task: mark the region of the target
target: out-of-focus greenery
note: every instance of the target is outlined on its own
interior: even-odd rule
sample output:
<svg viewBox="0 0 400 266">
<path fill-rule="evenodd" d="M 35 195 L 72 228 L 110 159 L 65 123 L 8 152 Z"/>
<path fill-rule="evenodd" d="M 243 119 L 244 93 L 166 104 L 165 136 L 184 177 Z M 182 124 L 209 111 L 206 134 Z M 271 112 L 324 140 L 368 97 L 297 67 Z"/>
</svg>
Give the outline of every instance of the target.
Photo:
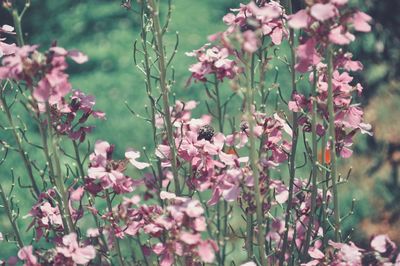
<svg viewBox="0 0 400 266">
<path fill-rule="evenodd" d="M 89 0 L 85 1 L 71 0 L 33 0 L 23 20 L 23 27 L 27 43 L 41 45 L 44 50 L 54 41 L 64 48 L 81 50 L 89 56 L 90 61 L 83 65 L 70 64 L 71 80 L 75 88 L 96 96 L 96 107 L 107 113 L 107 120 L 95 123 L 97 127 L 89 137 L 93 141 L 97 139 L 103 139 L 117 145 L 117 151 L 122 152 L 127 146 L 139 149 L 143 146 L 151 146 L 149 135 L 150 126 L 142 120 L 132 115 L 125 106 L 125 102 L 139 114 L 144 114 L 147 101 L 144 85 L 143 77 L 135 66 L 133 59 L 133 43 L 139 36 L 139 23 L 137 14 L 122 8 L 119 0 Z M 363 101 L 366 105 L 380 91 L 385 91 L 393 81 L 399 81 L 400 61 L 400 18 L 397 13 L 399 9 L 400 1 L 354 0 L 353 4 L 357 4 L 373 16 L 375 23 L 372 33 L 366 35 L 350 47 L 356 58 L 365 64 L 365 72 L 357 77 L 364 85 L 367 97 Z M 225 28 L 221 19 L 230 7 L 238 6 L 239 1 L 231 0 L 173 0 L 173 16 L 167 44 L 170 53 L 175 40 L 175 32 L 179 32 L 180 41 L 177 55 L 174 62 L 176 83 L 173 88 L 176 98 L 188 100 L 193 99 L 202 103 L 205 99 L 204 88 L 199 84 L 193 84 L 187 88 L 186 83 L 190 75 L 187 69 L 194 59 L 187 57 L 184 53 L 198 48 L 207 42 L 207 36 Z M 355 227 L 360 221 L 373 214 L 369 199 L 373 187 L 377 187 L 392 200 L 394 194 L 381 185 L 376 185 L 375 181 L 366 175 L 364 169 L 357 169 L 357 165 L 373 165 L 376 154 L 369 152 L 378 143 L 379 135 L 374 138 L 359 137 L 353 162 L 355 166 L 349 187 L 343 186 L 341 200 L 344 204 L 343 209 L 349 209 L 352 197 L 358 199 L 354 215 L 345 222 L 345 231 L 349 232 L 351 227 Z M 16 154 L 7 165 L 14 167 L 17 176 L 25 173 L 20 164 L 19 158 Z M 0 10 L 0 25 L 5 23 L 12 24 L 11 19 L 7 12 Z M 1 168 L 0 173 L 2 182 L 9 184 L 9 169 Z M 285 78 L 280 78 L 285 98 L 290 95 Z M 207 113 L 205 105 L 201 104 L 195 114 Z M 0 231 L 8 229 L 7 221 L 0 220 Z M 26 214 L 30 206 L 21 206 L 21 216 Z M 10 250 L 0 250 L 0 258 L 9 255 Z M 231 92 L 226 82 L 224 86 L 225 96 Z M 378 155 L 386 158 L 384 150 Z M 342 173 L 345 173 L 348 165 L 344 165 Z M 0 208 L 0 218 L 5 216 Z M 17 194 L 17 198 L 23 198 L 23 194 Z M 388 113 L 386 117 L 394 117 Z M 393 89 L 399 91 L 398 86 Z"/>
</svg>

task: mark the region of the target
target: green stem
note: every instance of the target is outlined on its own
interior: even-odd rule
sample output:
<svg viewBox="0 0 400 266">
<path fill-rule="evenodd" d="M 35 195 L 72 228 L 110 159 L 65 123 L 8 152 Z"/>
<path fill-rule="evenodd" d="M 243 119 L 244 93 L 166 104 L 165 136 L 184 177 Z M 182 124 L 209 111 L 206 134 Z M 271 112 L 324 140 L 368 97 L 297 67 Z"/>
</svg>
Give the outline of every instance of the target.
<svg viewBox="0 0 400 266">
<path fill-rule="evenodd" d="M 322 214 L 323 240 L 323 244 L 324 249 L 326 247 L 328 243 L 327 232 L 327 200 L 328 182 L 328 178 L 326 169 L 322 168 L 323 193 L 322 210 Z M 326 141 L 326 133 L 322 138 L 321 152 L 322 156 L 321 163 L 323 165 L 325 165 L 325 161 Z M 326 128 L 326 125 L 323 126 Z"/>
<path fill-rule="evenodd" d="M 165 121 L 165 125 L 167 133 L 167 137 L 170 148 L 171 156 L 171 165 L 175 187 L 175 191 L 178 196 L 181 194 L 181 190 L 178 173 L 177 164 L 176 152 L 176 148 L 173 135 L 173 126 L 171 120 L 169 100 L 169 89 L 166 82 L 166 73 L 167 71 L 165 61 L 164 47 L 163 42 L 162 29 L 160 23 L 158 6 L 156 6 L 154 0 L 147 0 L 149 6 L 155 32 L 155 39 L 156 47 L 158 55 L 158 63 L 160 75 L 160 84 L 163 103 L 163 108 Z"/>
<path fill-rule="evenodd" d="M 145 12 L 146 8 L 142 5 L 141 16 L 141 26 L 142 30 L 141 33 L 141 38 L 144 55 L 145 77 L 146 90 L 148 98 L 150 103 L 151 113 L 151 121 L 153 141 L 155 150 L 157 147 L 157 137 L 156 114 L 156 103 L 152 95 L 151 72 L 150 60 L 149 58 L 150 56 L 147 47 L 147 32 L 144 18 L 145 16 Z M 160 158 L 157 157 L 157 162 L 158 186 L 159 192 L 162 187 L 163 175 Z M 160 198 L 160 194 L 161 193 L 157 193 L 158 199 L 162 207 L 164 205 L 164 201 Z"/>
<path fill-rule="evenodd" d="M 115 240 L 116 248 L 117 253 L 119 262 L 121 266 L 125 265 L 121 250 L 119 240 L 116 236 L 114 236 Z M 113 216 L 112 203 L 108 189 L 106 191 L 105 189 L 107 205 L 109 211 Z"/>
<path fill-rule="evenodd" d="M 329 140 L 330 144 L 331 164 L 331 171 L 330 175 L 332 180 L 332 186 L 334 209 L 334 223 L 335 237 L 335 241 L 340 241 L 340 219 L 339 206 L 337 184 L 337 167 L 335 139 L 335 115 L 334 106 L 332 78 L 333 72 L 333 56 L 332 51 L 330 46 L 327 53 L 328 65 L 328 102 L 329 124 Z"/>
<path fill-rule="evenodd" d="M 75 160 L 78 166 L 79 173 L 83 181 L 85 174 L 82 161 L 80 157 L 79 148 L 79 146 L 75 140 L 72 140 L 75 154 Z M 101 229 L 100 223 L 96 215 L 92 213 L 92 216 L 95 222 L 97 228 L 100 230 L 100 227 Z M 103 242 L 107 252 L 108 252 L 108 247 L 107 242 L 105 238 L 104 234 L 101 234 L 101 238 Z M 94 205 L 93 201 L 89 193 L 87 193 L 88 202 L 90 207 L 93 207 Z"/>
<path fill-rule="evenodd" d="M 17 43 L 20 47 L 24 45 L 23 33 L 22 30 L 21 23 L 21 19 L 19 15 L 17 10 L 15 9 L 13 9 L 12 12 L 13 21 L 16 32 L 17 39 Z"/>
<path fill-rule="evenodd" d="M 267 265 L 267 260 L 265 250 L 265 233 L 264 226 L 263 222 L 264 218 L 262 207 L 263 200 L 262 200 L 260 184 L 259 181 L 260 177 L 258 165 L 258 153 L 256 149 L 255 135 L 254 132 L 255 123 L 252 111 L 253 97 L 253 89 L 251 86 L 251 80 L 248 78 L 253 75 L 250 73 L 255 70 L 250 67 L 247 63 L 246 68 L 246 78 L 247 82 L 246 95 L 246 116 L 249 126 L 250 160 L 250 164 L 253 175 L 255 195 L 256 207 L 257 229 L 258 227 L 257 237 L 259 254 L 262 265 Z"/>
<path fill-rule="evenodd" d="M 223 129 L 224 119 L 222 113 L 222 109 L 220 95 L 219 86 L 219 82 L 217 78 L 217 75 L 215 75 L 215 90 L 216 100 L 218 116 L 219 131 L 222 133 L 223 133 Z"/>
<path fill-rule="evenodd" d="M 39 196 L 40 192 L 40 190 L 36 182 L 34 177 L 31 163 L 28 157 L 27 153 L 23 148 L 21 141 L 21 139 L 16 129 L 11 112 L 2 91 L 0 97 L 2 105 L 6 113 L 7 119 L 12 131 L 17 147 L 19 153 L 21 158 L 22 158 L 26 171 L 27 169 L 28 176 L 32 185 L 32 187 L 36 196 Z"/>
<path fill-rule="evenodd" d="M 317 73 L 314 68 L 313 76 L 314 80 L 313 79 L 312 96 L 313 94 L 312 103 L 312 117 L 311 121 L 312 137 L 312 153 L 313 151 L 312 158 L 312 188 L 311 203 L 311 207 L 308 224 L 304 249 L 303 258 L 304 260 L 308 255 L 308 250 L 310 245 L 310 241 L 312 232 L 312 228 L 314 224 L 314 218 L 316 206 L 317 194 L 317 173 L 318 167 L 317 169 L 318 155 L 318 144 L 316 128 L 317 124 L 316 118 L 317 114 Z"/>
<path fill-rule="evenodd" d="M 249 213 L 247 213 L 246 216 L 246 245 L 247 257 L 249 260 L 253 258 L 253 214 Z"/>
<path fill-rule="evenodd" d="M 61 199 L 58 204 L 60 204 L 59 209 L 63 220 L 66 233 L 75 232 L 74 225 L 70 211 L 68 201 L 68 196 L 65 188 L 64 183 L 63 177 L 61 169 L 61 163 L 58 154 L 59 144 L 57 140 L 57 136 L 53 136 L 52 123 L 50 112 L 50 107 L 49 103 L 46 103 L 47 124 L 48 130 L 48 136 L 50 139 L 50 151 L 52 155 L 54 160 L 55 172 L 54 180 L 56 184 L 56 186 L 59 191 L 59 195 Z"/>
<path fill-rule="evenodd" d="M 289 162 L 289 173 L 290 177 L 289 184 L 289 194 L 287 207 L 285 217 L 285 232 L 279 265 L 284 265 L 285 255 L 286 251 L 288 247 L 288 240 L 289 224 L 291 216 L 291 212 L 293 203 L 293 196 L 294 182 L 296 171 L 296 157 L 298 138 L 299 125 L 298 124 L 298 114 L 295 112 L 293 112 L 292 125 L 293 128 L 292 145 Z M 291 72 L 292 92 L 293 94 L 296 90 L 296 80 L 295 59 L 296 61 L 294 42 L 294 30 L 290 28 L 290 37 L 289 42 L 291 54 L 291 61 L 290 68 Z M 292 13 L 292 4 L 290 0 L 288 2 L 288 14 Z"/>
<path fill-rule="evenodd" d="M 13 216 L 12 214 L 12 210 L 11 210 L 8 202 L 8 198 L 6 197 L 5 193 L 1 184 L 0 185 L 0 195 L 2 199 L 3 203 L 3 205 L 7 214 L 9 221 L 12 226 L 16 239 L 17 239 L 18 247 L 21 248 L 24 246 L 20 233 L 18 225 L 16 222 L 16 220 Z"/>
</svg>

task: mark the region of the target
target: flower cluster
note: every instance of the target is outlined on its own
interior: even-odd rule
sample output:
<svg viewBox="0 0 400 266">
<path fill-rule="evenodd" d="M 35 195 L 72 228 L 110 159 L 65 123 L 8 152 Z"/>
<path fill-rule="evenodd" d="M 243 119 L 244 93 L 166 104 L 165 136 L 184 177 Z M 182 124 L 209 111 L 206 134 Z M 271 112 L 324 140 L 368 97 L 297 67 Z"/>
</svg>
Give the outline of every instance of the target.
<svg viewBox="0 0 400 266">
<path fill-rule="evenodd" d="M 15 52 L 16 46 L 15 44 L 9 44 L 5 42 L 6 38 L 3 38 L 2 35 L 15 35 L 14 28 L 11 26 L 7 25 L 3 25 L 0 29 L 0 57 L 1 59 L 4 55 L 6 56 L 11 54 Z"/>
<path fill-rule="evenodd" d="M 69 83 L 68 76 L 65 72 L 68 66 L 65 59 L 69 57 L 77 63 L 81 64 L 87 61 L 87 57 L 77 50 L 68 51 L 63 48 L 54 46 L 50 48 L 46 53 L 41 53 L 37 50 L 38 46 L 32 46 L 26 45 L 15 49 L 10 55 L 6 56 L 2 59 L 2 65 L 0 68 L 0 79 L 11 79 L 19 82 L 24 81 L 32 91 L 32 95 L 38 103 L 41 111 L 45 111 L 45 104 L 54 105 L 60 104 L 61 100 L 72 90 L 72 85 Z"/>
<path fill-rule="evenodd" d="M 34 250 L 33 246 L 26 246 L 20 249 L 18 253 L 18 258 L 23 261 L 25 266 L 53 265 L 66 265 L 70 266 L 81 265 L 85 265 L 96 257 L 96 249 L 91 245 L 83 245 L 79 243 L 76 233 L 71 233 L 70 235 L 65 235 L 59 243 L 58 242 L 56 248 L 47 250 L 44 252 Z"/>
<path fill-rule="evenodd" d="M 70 102 L 66 103 L 64 98 L 56 105 L 51 106 L 50 112 L 52 125 L 58 134 L 63 135 L 67 135 L 70 139 L 75 140 L 79 140 L 79 142 L 84 142 L 87 133 L 91 132 L 94 126 L 86 126 L 85 123 L 91 116 L 95 118 L 101 119 L 105 119 L 105 115 L 102 111 L 92 110 L 95 103 L 94 96 L 86 95 L 79 90 L 74 90 L 70 98 Z"/>
<path fill-rule="evenodd" d="M 46 192 L 42 193 L 39 197 L 38 202 L 33 206 L 28 215 L 29 217 L 33 217 L 33 221 L 29 227 L 34 226 L 36 234 L 36 240 L 38 240 L 45 236 L 47 237 L 47 233 L 50 231 L 57 232 L 63 232 L 63 223 L 58 204 L 56 200 L 56 191 L 51 189 Z"/>
<path fill-rule="evenodd" d="M 226 43 L 229 44 L 229 38 L 233 38 L 240 43 L 243 50 L 250 53 L 254 53 L 260 48 L 262 43 L 261 41 L 262 37 L 267 36 L 271 38 L 272 45 L 280 45 L 283 38 L 287 36 L 287 31 L 283 24 L 284 12 L 282 7 L 278 2 L 272 1 L 268 2 L 264 1 L 258 5 L 252 1 L 248 5 L 241 4 L 239 9 L 230 9 L 237 14 L 229 13 L 223 17 L 223 21 L 228 25 L 228 29 L 224 33 L 219 33 L 211 37 L 211 39 L 220 38 Z"/>
<path fill-rule="evenodd" d="M 349 9 L 347 5 L 348 0 L 339 0 L 321 1 L 307 1 L 307 7 L 288 17 L 288 26 L 294 29 L 301 29 L 306 32 L 308 37 L 303 40 L 302 44 L 298 47 L 297 52 L 298 62 L 296 66 L 297 71 L 302 72 L 307 72 L 311 67 L 316 65 L 321 62 L 323 53 L 330 43 L 340 45 L 345 45 L 355 40 L 355 36 L 349 31 L 352 28 L 357 31 L 362 32 L 367 32 L 371 30 L 371 26 L 367 23 L 371 21 L 371 17 L 361 11 Z"/>
<path fill-rule="evenodd" d="M 191 78 L 203 82 L 207 82 L 207 76 L 214 75 L 217 80 L 222 81 L 224 78 L 233 79 L 240 70 L 235 61 L 228 58 L 231 53 L 229 49 L 224 47 L 214 46 L 210 47 L 210 44 L 206 44 L 206 45 L 197 50 L 186 54 L 187 56 L 196 57 L 198 62 L 190 66 L 189 70 L 192 74 Z"/>
<path fill-rule="evenodd" d="M 143 169 L 150 164 L 139 162 L 136 159 L 140 157 L 140 153 L 129 149 L 125 154 L 126 159 L 122 160 L 113 160 L 112 155 L 114 150 L 114 146 L 105 141 L 98 140 L 95 144 L 94 152 L 90 156 L 90 163 L 86 180 L 86 188 L 90 193 L 95 194 L 107 189 L 112 189 L 115 193 L 120 194 L 132 192 L 135 186 L 135 181 L 130 177 L 124 174 L 128 162 L 129 162 L 138 169 Z"/>
<path fill-rule="evenodd" d="M 175 194 L 164 191 L 160 193 L 160 197 L 167 205 L 163 208 L 156 206 L 137 205 L 140 199 L 136 198 L 128 199 L 126 198 L 123 203 L 119 205 L 118 210 L 119 218 L 125 221 L 126 227 L 123 231 L 126 235 L 136 236 L 143 231 L 151 240 L 152 246 L 144 245 L 142 247 L 144 253 L 153 252 L 159 257 L 159 265 L 168 266 L 173 265 L 175 261 L 175 255 L 182 257 L 186 265 L 192 265 L 197 262 L 213 263 L 215 256 L 214 254 L 218 249 L 217 245 L 211 240 L 203 240 L 201 236 L 202 232 L 206 231 L 207 225 L 204 215 L 204 210 L 199 201 L 190 198 L 178 197 Z M 164 239 L 161 243 L 160 239 Z"/>
<path fill-rule="evenodd" d="M 352 242 L 348 244 L 344 243 L 337 243 L 329 240 L 329 244 L 335 251 L 326 255 L 318 248 L 321 246 L 321 242 L 317 241 L 312 248 L 308 252 L 312 260 L 307 263 L 301 265 L 305 266 L 309 266 L 325 264 L 334 265 L 375 265 L 398 265 L 400 262 L 400 255 L 394 242 L 391 241 L 387 235 L 378 235 L 373 237 L 370 243 L 370 248 L 366 250 L 358 247 Z"/>
<path fill-rule="evenodd" d="M 362 87 L 359 83 L 352 85 L 353 78 L 348 71 L 357 71 L 363 69 L 360 62 L 351 60 L 351 53 L 338 55 L 335 61 L 335 67 L 332 77 L 333 102 L 335 114 L 336 146 L 336 151 L 341 157 L 346 158 L 350 157 L 352 153 L 351 149 L 353 136 L 359 131 L 364 134 L 371 134 L 371 125 L 364 122 L 362 109 L 356 104 L 352 103 L 355 94 L 361 95 L 362 91 Z M 314 83 L 314 78 L 316 79 L 317 95 L 315 99 L 312 98 L 308 99 L 303 95 L 297 92 L 292 95 L 292 99 L 289 103 L 289 109 L 294 112 L 310 112 L 312 108 L 312 100 L 317 101 L 318 114 L 321 114 L 321 120 L 327 120 L 329 116 L 327 105 L 328 97 L 328 81 L 327 68 L 325 64 L 319 63 L 316 67 L 316 78 L 312 73 L 310 76 L 310 83 Z M 309 132 L 311 129 L 311 119 L 305 115 L 298 122 L 303 126 L 303 130 Z M 320 137 L 327 133 L 322 122 L 317 124 L 317 133 Z"/>
</svg>

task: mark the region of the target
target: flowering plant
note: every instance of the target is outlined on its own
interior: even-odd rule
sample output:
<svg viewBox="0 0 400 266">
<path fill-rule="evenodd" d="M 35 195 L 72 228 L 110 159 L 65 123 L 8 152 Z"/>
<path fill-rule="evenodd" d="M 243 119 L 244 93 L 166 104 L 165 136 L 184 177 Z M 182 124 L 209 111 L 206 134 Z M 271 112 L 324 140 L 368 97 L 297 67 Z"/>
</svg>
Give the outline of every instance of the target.
<svg viewBox="0 0 400 266">
<path fill-rule="evenodd" d="M 13 199 L 14 175 L 12 171 L 12 191 L 7 191 L 0 185 L 1 200 L 12 232 L 0 232 L 1 245 L 10 245 L 14 241 L 18 251 L 10 258 L 0 257 L 0 264 L 53 265 L 300 265 L 399 265 L 400 261 L 399 249 L 385 234 L 373 236 L 369 247 L 362 248 L 347 239 L 341 229 L 343 220 L 350 215 L 343 215 L 339 206 L 340 186 L 345 180 L 339 173 L 338 161 L 351 157 L 354 136 L 358 134 L 372 134 L 371 126 L 364 120 L 362 107 L 356 102 L 363 92 L 362 84 L 354 82 L 352 73 L 363 69 L 362 63 L 354 60 L 345 47 L 356 40 L 355 32 L 370 32 L 372 17 L 350 6 L 347 0 L 306 0 L 303 9 L 293 10 L 291 1 L 273 1 L 259 0 L 241 4 L 223 17 L 227 30 L 210 35 L 206 45 L 185 54 L 195 61 L 188 68 L 188 88 L 194 83 L 203 84 L 209 113 L 194 118 L 191 112 L 200 104 L 194 100 L 171 103 L 171 92 L 175 83 L 171 65 L 177 50 L 170 52 L 164 41 L 172 14 L 171 0 L 166 18 L 160 19 L 162 4 L 154 0 L 124 1 L 122 7 L 139 13 L 141 25 L 140 39 L 134 45 L 134 61 L 144 77 L 145 87 L 149 102 L 146 120 L 150 123 L 153 146 L 140 152 L 129 147 L 122 156 L 108 141 L 98 140 L 90 146 L 91 119 L 105 119 L 105 114 L 95 108 L 95 98 L 72 88 L 67 71 L 69 62 L 84 64 L 89 58 L 80 51 L 65 49 L 54 43 L 44 52 L 36 45 L 25 45 L 21 25 L 22 16 L 31 4 L 28 0 L 22 12 L 12 2 L 4 0 L 2 5 L 13 14 L 14 27 L 5 25 L 0 28 L 0 56 L 1 106 L 7 126 L 0 128 L 11 132 L 12 141 L 0 140 L 4 154 L 0 164 L 4 164 L 9 151 L 18 153 L 26 171 L 19 181 L 20 187 L 29 191 L 32 205 L 22 218 Z M 16 119 L 14 104 L 20 104 L 28 114 L 40 140 L 39 145 L 30 141 Z M 279 65 L 290 80 L 291 87 L 281 88 L 278 70 L 272 81 L 270 73 L 275 65 Z M 225 100 L 223 89 L 226 83 L 230 84 L 232 94 Z M 20 228 L 20 218 L 31 220 L 28 228 Z M 229 107 L 239 108 L 241 114 L 229 113 Z M 299 165 L 300 149 L 304 150 L 304 163 Z M 28 144 L 36 149 L 36 153 L 28 153 Z M 290 93 L 290 99 L 285 99 L 282 90 Z M 276 91 L 275 105 L 270 93 Z M 17 43 L 10 43 L 11 37 L 16 37 Z"/>
</svg>

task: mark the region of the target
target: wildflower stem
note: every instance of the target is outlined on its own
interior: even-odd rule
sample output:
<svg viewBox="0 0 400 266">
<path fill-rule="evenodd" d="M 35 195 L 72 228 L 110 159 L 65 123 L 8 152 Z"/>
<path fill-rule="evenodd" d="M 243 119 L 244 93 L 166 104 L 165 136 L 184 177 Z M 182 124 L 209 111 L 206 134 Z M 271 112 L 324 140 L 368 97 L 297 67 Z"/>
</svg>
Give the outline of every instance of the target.
<svg viewBox="0 0 400 266">
<path fill-rule="evenodd" d="M 316 208 L 317 190 L 317 171 L 318 149 L 318 144 L 316 128 L 317 124 L 316 118 L 317 114 L 317 73 L 314 68 L 313 77 L 312 96 L 312 111 L 311 115 L 312 115 L 311 121 L 312 139 L 312 184 L 311 207 L 305 242 L 304 248 L 303 259 L 306 259 L 308 251 L 310 244 L 311 236 L 314 223 L 314 217 Z"/>
<path fill-rule="evenodd" d="M 217 76 L 215 73 L 215 88 L 216 100 L 218 116 L 219 130 L 222 134 L 223 132 L 223 120 L 222 109 L 220 95 L 219 86 L 219 82 L 217 78 Z"/>
<path fill-rule="evenodd" d="M 59 207 L 60 213 L 62 217 L 66 233 L 75 232 L 74 225 L 70 211 L 67 192 L 65 188 L 64 183 L 63 177 L 61 169 L 61 164 L 58 153 L 59 145 L 57 138 L 57 136 L 53 136 L 52 123 L 50 111 L 50 106 L 48 102 L 46 104 L 47 123 L 48 131 L 48 136 L 50 139 L 50 151 L 52 156 L 54 160 L 55 171 L 55 175 L 54 179 L 56 184 L 56 186 L 59 191 L 61 200 L 59 202 L 60 206 Z M 47 158 L 51 160 L 51 158 Z"/>
<path fill-rule="evenodd" d="M 5 208 L 5 212 L 6 212 L 10 223 L 12 226 L 15 236 L 17 240 L 18 247 L 21 248 L 24 246 L 20 233 L 18 225 L 16 220 L 13 216 L 12 211 L 8 202 L 8 199 L 1 184 L 0 185 L 0 195 L 2 199 L 3 203 L 3 207 Z"/>
<path fill-rule="evenodd" d="M 8 122 L 12 131 L 17 147 L 19 153 L 23 161 L 25 167 L 27 171 L 28 176 L 32 185 L 33 190 L 37 197 L 40 193 L 40 190 L 35 180 L 33 173 L 32 166 L 27 154 L 22 145 L 21 138 L 18 133 L 14 124 L 14 121 L 11 112 L 10 107 L 7 103 L 5 96 L 3 93 L 6 83 L 0 92 L 0 96 L 1 104 L 3 107 L 7 117 Z"/>
<path fill-rule="evenodd" d="M 267 260 L 265 250 L 265 237 L 264 226 L 263 222 L 264 218 L 262 207 L 263 200 L 262 200 L 259 181 L 260 177 L 258 163 L 258 153 L 256 149 L 255 136 L 254 131 L 255 123 L 252 111 L 253 97 L 253 89 L 250 78 L 252 76 L 251 72 L 254 71 L 249 63 L 246 66 L 246 82 L 247 80 L 246 89 L 246 116 L 249 126 L 250 160 L 250 164 L 252 172 L 254 183 L 255 196 L 256 206 L 257 226 L 258 230 L 257 235 L 259 255 L 261 261 L 261 265 L 267 265 Z"/>
<path fill-rule="evenodd" d="M 222 225 L 219 221 L 218 226 L 217 231 L 218 229 L 219 235 L 218 233 L 219 239 L 218 239 L 220 242 L 220 234 L 222 234 L 222 247 L 220 252 L 219 253 L 219 260 L 222 266 L 223 265 L 225 264 L 226 242 L 227 227 L 228 215 L 227 216 L 228 205 L 226 201 L 224 199 L 223 203 L 219 202 L 218 203 L 217 211 L 218 213 L 218 219 L 222 219 Z M 214 85 L 215 89 L 215 101 L 217 106 L 217 110 L 219 130 L 222 134 L 223 132 L 224 119 L 222 110 L 220 92 L 219 87 L 219 83 L 216 73 L 215 75 Z M 221 210 L 220 206 L 222 203 L 222 216 L 221 218 L 220 210 Z"/>
<path fill-rule="evenodd" d="M 147 0 L 153 22 L 153 26 L 155 31 L 155 39 L 156 47 L 158 55 L 158 63 L 160 75 L 160 84 L 163 103 L 163 108 L 165 121 L 165 125 L 167 133 L 167 137 L 170 148 L 171 156 L 171 165 L 175 187 L 175 192 L 178 196 L 181 194 L 181 190 L 178 173 L 177 164 L 176 152 L 176 148 L 173 135 L 173 126 L 171 120 L 169 100 L 169 89 L 166 82 L 166 74 L 167 70 L 165 62 L 165 58 L 163 41 L 162 30 L 160 23 L 159 14 L 159 10 L 154 1 L 155 0 Z"/>
<path fill-rule="evenodd" d="M 328 242 L 327 235 L 327 212 L 326 214 L 327 208 L 327 197 L 328 183 L 327 172 L 325 168 L 322 168 L 322 173 L 323 185 L 322 189 L 323 189 L 322 213 L 322 217 L 323 237 L 323 247 L 326 247 Z M 326 142 L 326 134 L 322 137 L 321 154 L 323 155 L 321 160 L 321 164 L 324 165 L 325 164 L 325 160 Z M 326 128 L 326 125 L 323 126 Z"/>
<path fill-rule="evenodd" d="M 248 259 L 252 259 L 253 255 L 253 214 L 249 212 L 249 213 L 246 214 L 246 245 L 247 257 Z"/>
<path fill-rule="evenodd" d="M 328 65 L 328 101 L 329 123 L 329 140 L 330 144 L 331 164 L 331 170 L 330 174 L 332 182 L 333 201 L 334 207 L 334 221 L 335 241 L 340 241 L 340 219 L 339 206 L 337 184 L 337 170 L 336 155 L 335 132 L 335 115 L 333 97 L 333 87 L 332 83 L 333 67 L 333 52 L 331 48 L 332 47 L 328 47 L 327 55 Z"/>
<path fill-rule="evenodd" d="M 296 156 L 298 137 L 298 127 L 299 129 L 298 120 L 298 116 L 297 112 L 293 112 L 292 116 L 292 125 L 293 131 L 292 142 L 292 146 L 289 161 L 289 173 L 290 177 L 289 184 L 289 194 L 287 206 L 285 216 L 285 231 L 281 253 L 280 261 L 280 265 L 283 265 L 285 260 L 285 254 L 288 247 L 288 241 L 289 225 L 291 216 L 291 212 L 293 203 L 293 196 L 294 182 L 296 170 Z M 295 58 L 294 35 L 294 30 L 290 28 L 290 34 L 289 41 L 291 56 L 290 68 L 292 85 L 292 92 L 294 93 L 296 90 L 296 75 L 295 64 L 296 56 Z M 292 4 L 290 0 L 288 2 L 288 14 L 292 14 Z"/>
<path fill-rule="evenodd" d="M 145 22 L 145 11 L 146 9 L 144 5 L 142 5 L 141 12 L 141 39 L 144 56 L 144 62 L 145 78 L 146 90 L 148 98 L 150 103 L 151 113 L 151 120 L 152 132 L 154 148 L 157 149 L 157 134 L 156 115 L 157 111 L 156 110 L 156 102 L 152 94 L 153 92 L 151 80 L 151 71 L 150 58 L 147 41 L 147 32 Z M 161 162 L 160 158 L 156 157 L 157 158 L 156 165 L 157 163 L 158 185 L 158 190 L 161 190 L 162 186 L 163 176 L 162 171 Z M 164 203 L 160 196 L 157 192 L 159 200 L 161 207 Z"/>
<path fill-rule="evenodd" d="M 78 143 L 74 140 L 72 140 L 75 154 L 75 160 L 78 166 L 79 173 L 83 181 L 85 174 L 82 161 L 80 157 L 79 148 L 79 147 Z M 92 213 L 92 216 L 95 222 L 96 226 L 99 230 L 99 232 L 101 232 L 100 229 L 101 228 L 100 223 L 96 215 Z M 88 202 L 90 207 L 93 207 L 94 205 L 93 201 L 89 193 L 87 193 Z M 107 252 L 108 252 L 108 248 L 106 240 L 103 233 L 102 235 L 101 233 L 101 238 L 104 244 L 104 246 Z"/>
<path fill-rule="evenodd" d="M 118 259 L 121 266 L 125 265 L 121 250 L 119 240 L 114 234 L 116 248 Z M 106 200 L 108 209 L 111 215 L 113 216 L 112 202 L 110 197 L 110 193 L 109 193 L 108 189 L 105 190 L 106 196 Z"/>
<path fill-rule="evenodd" d="M 13 21 L 16 33 L 17 41 L 18 46 L 22 47 L 24 44 L 23 34 L 21 24 L 21 18 L 19 15 L 18 11 L 15 9 L 13 9 L 11 13 L 12 13 Z"/>
</svg>

